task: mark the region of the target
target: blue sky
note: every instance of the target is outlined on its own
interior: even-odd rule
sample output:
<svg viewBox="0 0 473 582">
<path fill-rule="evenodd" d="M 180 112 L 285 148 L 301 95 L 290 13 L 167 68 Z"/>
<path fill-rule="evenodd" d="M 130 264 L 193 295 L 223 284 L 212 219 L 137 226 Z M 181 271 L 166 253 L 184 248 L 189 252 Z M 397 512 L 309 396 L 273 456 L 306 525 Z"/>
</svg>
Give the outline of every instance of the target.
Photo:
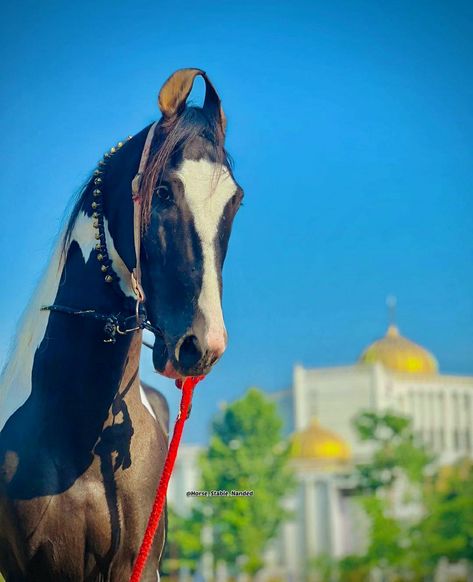
<svg viewBox="0 0 473 582">
<path fill-rule="evenodd" d="M 157 117 L 156 95 L 162 83 L 174 69 L 193 65 L 206 70 L 220 92 L 229 122 L 227 146 L 235 161 L 235 173 L 246 192 L 245 205 L 237 219 L 225 271 L 224 306 L 231 344 L 217 368 L 198 389 L 186 440 L 204 440 L 209 419 L 221 401 L 237 397 L 251 384 L 271 390 L 289 386 L 294 362 L 317 366 L 353 363 L 367 344 L 384 333 L 387 321 L 385 298 L 390 292 L 398 296 L 398 322 L 403 334 L 433 350 L 444 372 L 473 375 L 473 6 L 466 2 L 326 2 L 294 0 L 290 2 L 100 2 L 18 2 L 3 6 L 1 30 L 1 141 L 0 249 L 4 283 L 0 291 L 0 350 L 4 357 L 17 321 L 36 284 L 69 201 L 105 150 L 123 137 L 136 132 Z M 143 354 L 143 376 L 162 388 L 175 404 L 177 392 L 171 383 L 152 374 L 150 354 Z"/>
</svg>

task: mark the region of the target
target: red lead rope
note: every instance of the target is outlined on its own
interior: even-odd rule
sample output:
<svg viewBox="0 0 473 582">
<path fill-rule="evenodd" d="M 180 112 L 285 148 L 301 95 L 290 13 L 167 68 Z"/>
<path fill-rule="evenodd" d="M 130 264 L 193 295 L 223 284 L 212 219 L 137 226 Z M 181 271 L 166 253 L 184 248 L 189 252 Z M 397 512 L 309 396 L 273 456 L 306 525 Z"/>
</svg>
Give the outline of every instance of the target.
<svg viewBox="0 0 473 582">
<path fill-rule="evenodd" d="M 176 458 L 185 422 L 187 420 L 192 399 L 193 391 L 196 385 L 204 377 L 190 377 L 176 381 L 176 386 L 182 390 L 179 414 L 176 420 L 173 434 L 156 494 L 154 502 L 139 552 L 130 578 L 130 582 L 139 582 L 146 564 L 160 520 L 166 497 L 169 481 L 172 473 Z"/>
</svg>

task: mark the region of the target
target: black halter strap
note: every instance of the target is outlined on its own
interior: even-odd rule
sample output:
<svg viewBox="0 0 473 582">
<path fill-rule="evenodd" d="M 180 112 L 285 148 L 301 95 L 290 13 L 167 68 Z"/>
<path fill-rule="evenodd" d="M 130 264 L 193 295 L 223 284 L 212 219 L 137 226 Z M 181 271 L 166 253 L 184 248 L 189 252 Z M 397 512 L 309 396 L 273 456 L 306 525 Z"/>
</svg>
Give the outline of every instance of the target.
<svg viewBox="0 0 473 582">
<path fill-rule="evenodd" d="M 138 318 L 136 314 L 128 315 L 120 313 L 114 314 L 105 314 L 92 309 L 82 310 L 60 305 L 55 304 L 48 306 L 43 306 L 40 310 L 59 313 L 92 319 L 98 321 L 104 322 L 104 343 L 115 343 L 117 335 L 126 335 L 136 331 L 145 329 L 150 331 L 157 335 L 163 335 L 160 329 L 153 326 L 147 319 L 144 307 L 140 311 Z"/>
</svg>

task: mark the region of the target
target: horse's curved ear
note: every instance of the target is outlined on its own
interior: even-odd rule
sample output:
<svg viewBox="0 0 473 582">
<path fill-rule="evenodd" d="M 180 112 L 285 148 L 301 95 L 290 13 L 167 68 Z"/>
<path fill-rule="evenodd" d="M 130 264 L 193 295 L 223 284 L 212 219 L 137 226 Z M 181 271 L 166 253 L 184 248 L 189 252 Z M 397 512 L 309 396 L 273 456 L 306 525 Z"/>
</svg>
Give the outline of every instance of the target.
<svg viewBox="0 0 473 582">
<path fill-rule="evenodd" d="M 203 108 L 216 116 L 219 124 L 223 132 L 225 132 L 226 126 L 226 119 L 221 105 L 221 101 L 215 88 L 208 78 L 205 72 L 199 69 L 192 68 L 181 69 L 172 74 L 164 84 L 160 91 L 158 99 L 159 107 L 164 117 L 168 119 L 180 114 L 184 110 L 187 99 L 192 89 L 196 77 L 200 76 L 205 80 L 206 92 Z"/>
</svg>

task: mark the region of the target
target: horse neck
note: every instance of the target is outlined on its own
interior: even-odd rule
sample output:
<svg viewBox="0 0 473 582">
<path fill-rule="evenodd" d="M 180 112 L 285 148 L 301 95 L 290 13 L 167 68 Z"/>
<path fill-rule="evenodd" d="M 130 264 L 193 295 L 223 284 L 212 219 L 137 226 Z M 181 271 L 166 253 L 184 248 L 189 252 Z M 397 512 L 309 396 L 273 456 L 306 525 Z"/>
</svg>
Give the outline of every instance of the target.
<svg viewBox="0 0 473 582">
<path fill-rule="evenodd" d="M 63 254 L 61 238 L 40 284 L 23 319 L 18 336 L 19 340 L 2 377 L 0 429 L 13 412 L 28 400 L 35 405 L 35 416 L 45 416 L 50 420 L 52 414 L 58 414 L 67 422 L 67 416 L 77 416 L 78 411 L 87 411 L 90 421 L 90 411 L 95 408 L 97 420 L 103 418 L 127 377 L 137 377 L 141 339 L 139 333 L 132 336 L 118 336 L 116 344 L 104 343 L 103 322 L 64 314 L 41 311 L 41 306 L 55 304 L 80 309 L 93 309 L 107 313 L 116 313 L 123 310 L 123 299 L 105 281 L 95 256 L 95 235 L 91 217 L 81 212 L 73 230 L 67 252 Z M 109 252 L 113 258 L 114 248 L 109 237 Z M 138 381 L 127 389 L 137 390 Z M 123 271 L 124 288 L 128 284 Z"/>
</svg>

